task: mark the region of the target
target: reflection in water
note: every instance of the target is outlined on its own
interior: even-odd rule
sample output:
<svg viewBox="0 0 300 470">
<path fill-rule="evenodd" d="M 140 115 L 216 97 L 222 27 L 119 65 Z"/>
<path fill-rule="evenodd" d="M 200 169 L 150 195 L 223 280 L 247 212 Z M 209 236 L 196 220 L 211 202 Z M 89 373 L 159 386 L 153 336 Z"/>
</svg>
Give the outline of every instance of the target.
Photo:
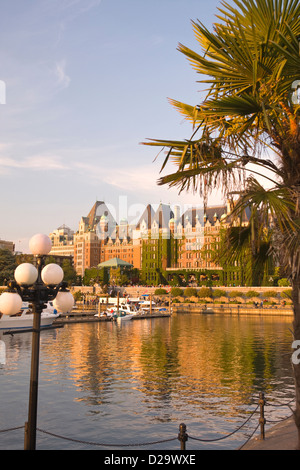
<svg viewBox="0 0 300 470">
<path fill-rule="evenodd" d="M 133 321 L 121 324 L 107 323 L 67 325 L 62 329 L 41 333 L 41 344 L 38 427 L 61 435 L 87 441 L 113 443 L 141 443 L 177 436 L 179 422 L 185 421 L 192 436 L 216 435 L 236 428 L 235 424 L 243 421 L 259 392 L 264 391 L 269 401 L 276 400 L 287 402 L 293 397 L 293 383 L 290 359 L 292 338 L 290 331 L 291 318 L 271 317 L 238 317 L 215 315 L 178 314 L 171 318 Z M 29 333 L 2 338 L 6 344 L 6 364 L 0 366 L 1 408 L 5 410 L 0 416 L 0 429 L 21 425 L 26 421 L 28 396 L 31 337 Z M 38 448 L 73 448 L 69 442 L 43 435 L 38 437 Z M 18 434 L 18 439 L 7 433 L 0 448 L 22 448 L 22 435 Z M 218 442 L 218 447 L 237 448 L 237 441 Z M 195 442 L 190 441 L 189 449 L 199 448 Z M 174 443 L 168 447 L 178 449 L 178 443 Z M 240 434 L 234 439 L 246 440 Z"/>
</svg>

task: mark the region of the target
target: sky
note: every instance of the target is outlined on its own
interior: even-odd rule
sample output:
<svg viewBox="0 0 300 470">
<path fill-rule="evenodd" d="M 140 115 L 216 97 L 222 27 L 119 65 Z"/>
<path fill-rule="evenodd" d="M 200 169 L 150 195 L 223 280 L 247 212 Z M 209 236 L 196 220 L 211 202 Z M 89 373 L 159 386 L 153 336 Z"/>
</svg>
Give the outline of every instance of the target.
<svg viewBox="0 0 300 470">
<path fill-rule="evenodd" d="M 200 196 L 156 185 L 164 154 L 157 155 L 160 149 L 141 145 L 148 139 L 185 139 L 191 136 L 192 128 L 168 102 L 168 97 L 194 105 L 201 101 L 201 84 L 197 83 L 199 78 L 185 56 L 176 49 L 180 42 L 194 50 L 199 49 L 190 20 L 198 20 L 211 28 L 221 2 L 202 0 L 56 0 L 11 0 L 2 3 L 0 21 L 0 212 L 1 218 L 0 239 L 14 241 L 16 250 L 28 252 L 28 240 L 36 233 L 50 233 L 64 223 L 76 232 L 81 216 L 87 216 L 96 200 L 102 200 L 115 209 L 116 216 L 127 207 L 128 213 L 146 205 L 164 203 L 179 204 L 182 209 L 187 205 L 203 204 Z M 209 205 L 221 204 L 223 200 L 218 193 L 209 198 Z"/>
</svg>

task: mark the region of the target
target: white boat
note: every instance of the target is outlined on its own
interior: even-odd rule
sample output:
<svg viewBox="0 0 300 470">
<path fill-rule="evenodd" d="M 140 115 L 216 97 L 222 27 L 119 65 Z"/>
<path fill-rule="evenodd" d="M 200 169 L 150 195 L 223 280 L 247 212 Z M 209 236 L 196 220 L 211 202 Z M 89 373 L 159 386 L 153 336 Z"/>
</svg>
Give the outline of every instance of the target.
<svg viewBox="0 0 300 470">
<path fill-rule="evenodd" d="M 134 314 L 129 314 L 124 311 L 120 310 L 116 317 L 116 318 L 118 322 L 128 321 L 132 319 L 134 316 Z"/>
<path fill-rule="evenodd" d="M 112 317 L 120 321 L 127 321 L 132 319 L 132 317 L 137 313 L 132 311 L 131 311 L 129 306 L 127 305 L 125 306 L 124 305 L 117 307 L 113 307 L 109 309 L 107 313 L 109 314 L 109 311 Z"/>
<path fill-rule="evenodd" d="M 127 304 L 125 304 L 119 307 L 119 311 L 125 312 L 128 315 L 135 315 L 139 313 L 139 310 L 133 305 Z M 116 312 L 118 311 L 117 307 L 115 307 L 112 309 Z"/>
<path fill-rule="evenodd" d="M 138 313 L 135 309 L 131 309 L 129 305 L 123 305 L 119 307 L 119 309 L 116 307 L 111 307 L 105 311 L 100 313 L 95 314 L 94 316 L 99 317 L 110 317 L 116 319 L 128 320 L 132 319 L 132 317 Z"/>
<path fill-rule="evenodd" d="M 135 310 L 131 310 L 130 306 L 128 305 L 124 305 L 117 307 L 113 307 L 109 309 L 113 317 L 120 321 L 126 321 L 131 320 L 133 316 L 137 313 Z"/>
<path fill-rule="evenodd" d="M 32 311 L 29 307 L 28 302 L 23 302 L 21 311 L 14 315 L 4 315 L 0 313 L 1 316 L 0 321 L 0 331 L 12 331 L 29 329 L 33 329 L 33 315 Z M 48 302 L 47 307 L 42 311 L 40 323 L 42 328 L 51 326 L 54 320 L 59 317 L 59 314 L 54 307 L 52 302 Z"/>
</svg>

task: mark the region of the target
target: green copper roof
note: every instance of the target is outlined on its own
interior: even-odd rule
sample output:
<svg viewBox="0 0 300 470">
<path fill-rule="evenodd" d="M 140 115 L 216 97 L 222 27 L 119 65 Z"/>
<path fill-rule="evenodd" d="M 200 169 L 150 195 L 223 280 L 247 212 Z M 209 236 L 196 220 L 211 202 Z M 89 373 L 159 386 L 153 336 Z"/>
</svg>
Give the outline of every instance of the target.
<svg viewBox="0 0 300 470">
<path fill-rule="evenodd" d="M 133 265 L 121 259 L 116 257 L 117 258 L 113 258 L 99 264 L 98 263 L 98 267 L 110 267 L 114 268 L 121 267 L 132 267 Z"/>
</svg>

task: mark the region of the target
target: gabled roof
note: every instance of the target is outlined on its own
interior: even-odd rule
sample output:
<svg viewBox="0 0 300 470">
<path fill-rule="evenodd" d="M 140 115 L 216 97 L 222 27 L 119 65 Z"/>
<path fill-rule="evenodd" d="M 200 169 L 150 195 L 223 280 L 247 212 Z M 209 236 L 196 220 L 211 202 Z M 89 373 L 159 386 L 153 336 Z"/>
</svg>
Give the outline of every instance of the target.
<svg viewBox="0 0 300 470">
<path fill-rule="evenodd" d="M 143 220 L 145 220 L 148 230 L 149 228 L 150 230 L 153 219 L 155 213 L 151 205 L 149 204 L 148 204 L 136 225 L 136 229 L 140 229 L 140 226 Z"/>
<path fill-rule="evenodd" d="M 222 215 L 227 213 L 227 205 L 221 205 L 219 206 L 215 206 L 207 207 L 205 212 L 203 208 L 189 208 L 182 216 L 182 224 L 184 227 L 189 223 L 194 227 L 198 220 L 202 226 L 208 220 L 213 226 L 216 220 L 220 220 Z M 206 216 L 206 220 L 204 222 L 204 216 Z"/>
<path fill-rule="evenodd" d="M 90 227 L 93 228 L 98 224 L 100 220 L 103 215 L 107 217 L 109 222 L 110 226 L 114 225 L 115 227 L 116 223 L 114 219 L 104 201 L 96 201 L 89 213 L 87 217 L 88 218 L 88 222 Z"/>
<path fill-rule="evenodd" d="M 172 210 L 171 209 L 170 205 L 160 203 L 158 208 L 154 215 L 153 220 L 157 223 L 159 228 L 169 228 L 169 225 L 170 219 L 174 218 L 174 214 Z"/>
</svg>

